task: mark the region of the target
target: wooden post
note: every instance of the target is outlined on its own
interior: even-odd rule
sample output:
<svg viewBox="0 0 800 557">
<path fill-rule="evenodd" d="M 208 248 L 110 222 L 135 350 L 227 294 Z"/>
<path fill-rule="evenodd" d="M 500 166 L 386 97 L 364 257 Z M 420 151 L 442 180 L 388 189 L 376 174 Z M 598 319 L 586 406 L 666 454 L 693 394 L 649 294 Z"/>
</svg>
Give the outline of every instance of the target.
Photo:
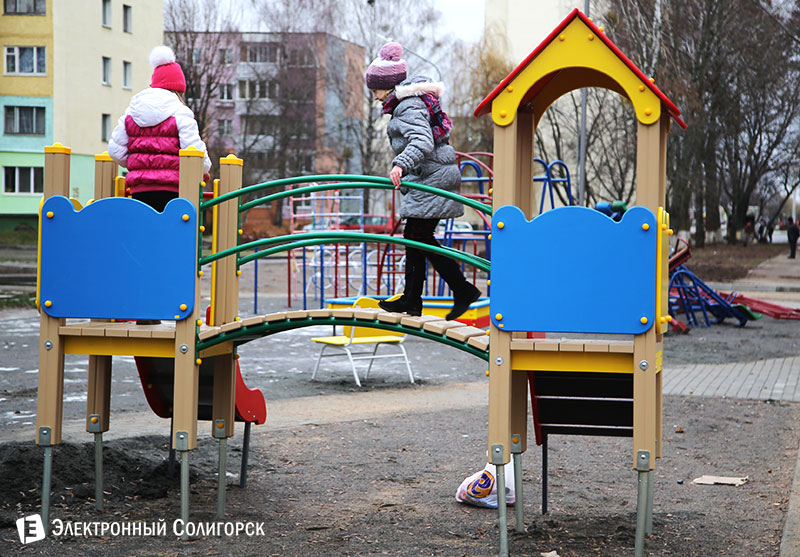
<svg viewBox="0 0 800 557">
<path fill-rule="evenodd" d="M 58 330 L 65 320 L 48 316 L 44 311 L 40 311 L 39 369 L 38 380 L 37 423 L 36 444 L 52 445 L 61 444 L 63 405 L 64 355 L 64 347 Z M 45 148 L 44 197 L 46 199 L 55 195 L 68 196 L 69 189 L 70 156 L 71 150 L 58 143 Z M 43 428 L 50 428 L 50 434 L 44 438 L 39 438 Z M 40 307 L 44 301 L 36 300 Z"/>
<path fill-rule="evenodd" d="M 214 358 L 214 378 L 212 427 L 220 420 L 224 420 L 227 438 L 234 434 L 235 403 L 235 363 L 234 354 L 224 354 Z M 215 306 L 212 310 L 215 326 L 234 321 L 238 315 L 238 279 L 236 256 L 230 256 L 216 262 L 213 277 Z M 238 242 L 238 204 L 236 200 L 231 200 L 218 206 L 218 216 L 214 231 L 217 239 L 217 250 L 220 251 L 235 247 Z M 232 154 L 220 160 L 219 195 L 240 189 L 242 180 L 243 161 Z"/>
<path fill-rule="evenodd" d="M 184 451 L 196 448 L 197 432 L 198 384 L 199 366 L 196 360 L 196 329 L 200 304 L 200 277 L 195 263 L 195 295 L 192 316 L 176 322 L 176 330 L 174 360 L 174 391 L 172 447 Z M 180 172 L 179 195 L 193 203 L 199 212 L 200 189 L 203 173 L 204 152 L 190 147 L 180 151 Z M 179 436 L 186 434 L 187 438 L 181 438 L 181 444 L 177 443 Z"/>
<path fill-rule="evenodd" d="M 97 426 L 92 428 L 90 421 L 93 415 L 98 416 L 100 421 L 99 428 L 100 432 L 108 431 L 110 418 L 111 373 L 112 356 L 90 355 L 88 363 L 88 386 L 86 414 L 86 430 L 97 432 Z M 117 174 L 117 163 L 105 152 L 95 156 L 95 179 L 94 200 L 115 196 L 115 178 Z M 108 321 L 104 319 L 92 321 Z"/>
</svg>

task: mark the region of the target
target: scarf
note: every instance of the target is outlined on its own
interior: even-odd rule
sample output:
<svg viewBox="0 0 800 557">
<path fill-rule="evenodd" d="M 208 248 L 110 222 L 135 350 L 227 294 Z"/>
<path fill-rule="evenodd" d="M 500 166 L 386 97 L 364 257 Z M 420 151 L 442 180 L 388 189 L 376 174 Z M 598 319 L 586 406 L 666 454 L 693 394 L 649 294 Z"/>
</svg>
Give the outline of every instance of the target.
<svg viewBox="0 0 800 557">
<path fill-rule="evenodd" d="M 437 145 L 446 141 L 453 126 L 451 119 L 441 108 L 438 98 L 430 94 L 426 93 L 419 96 L 425 104 L 429 115 L 434 141 Z M 382 114 L 392 114 L 400 101 L 397 97 L 395 91 L 392 91 L 387 97 L 383 105 Z"/>
</svg>

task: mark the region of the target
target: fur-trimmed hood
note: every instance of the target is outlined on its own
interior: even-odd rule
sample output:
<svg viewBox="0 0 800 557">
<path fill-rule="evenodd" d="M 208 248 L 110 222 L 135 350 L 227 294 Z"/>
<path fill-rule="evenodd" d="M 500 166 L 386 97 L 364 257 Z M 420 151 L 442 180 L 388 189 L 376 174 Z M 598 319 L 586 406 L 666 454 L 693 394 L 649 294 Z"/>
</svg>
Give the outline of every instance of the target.
<svg viewBox="0 0 800 557">
<path fill-rule="evenodd" d="M 424 94 L 431 94 L 440 99 L 445 89 L 445 85 L 441 82 L 435 82 L 424 76 L 418 76 L 409 79 L 399 84 L 395 88 L 395 94 L 399 100 L 414 96 L 420 96 Z"/>
</svg>

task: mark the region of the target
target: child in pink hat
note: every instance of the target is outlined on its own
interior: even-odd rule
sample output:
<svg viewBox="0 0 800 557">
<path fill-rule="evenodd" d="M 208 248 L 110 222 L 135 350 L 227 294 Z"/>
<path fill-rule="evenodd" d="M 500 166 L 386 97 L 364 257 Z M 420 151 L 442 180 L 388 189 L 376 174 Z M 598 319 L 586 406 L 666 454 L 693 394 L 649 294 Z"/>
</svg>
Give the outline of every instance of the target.
<svg viewBox="0 0 800 557">
<path fill-rule="evenodd" d="M 204 152 L 204 179 L 209 182 L 211 163 L 205 144 L 200 137 L 198 126 L 191 109 L 183 103 L 182 95 L 186 89 L 186 81 L 180 65 L 176 63 L 173 51 L 168 46 L 157 46 L 150 53 L 150 62 L 154 69 L 150 87 L 136 94 L 112 133 L 108 148 L 109 155 L 121 166 L 127 168 L 126 187 L 132 197 L 141 201 L 161 212 L 169 201 L 178 196 L 179 172 L 179 150 L 192 146 Z"/>
</svg>

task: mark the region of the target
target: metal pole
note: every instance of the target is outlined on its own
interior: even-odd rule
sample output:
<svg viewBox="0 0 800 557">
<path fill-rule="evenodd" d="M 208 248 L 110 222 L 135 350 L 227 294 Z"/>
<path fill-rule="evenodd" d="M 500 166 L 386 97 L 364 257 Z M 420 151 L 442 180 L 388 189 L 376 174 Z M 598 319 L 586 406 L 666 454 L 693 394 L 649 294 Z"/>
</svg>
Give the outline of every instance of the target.
<svg viewBox="0 0 800 557">
<path fill-rule="evenodd" d="M 189 450 L 180 450 L 181 468 L 181 475 L 180 479 L 181 491 L 180 497 L 181 513 L 181 519 L 183 523 L 183 531 L 181 537 L 184 541 L 188 539 L 188 535 L 186 526 L 189 519 Z"/>
<path fill-rule="evenodd" d="M 635 538 L 635 557 L 644 557 L 644 550 L 645 536 L 647 528 L 647 504 L 650 464 L 650 458 L 649 451 L 639 451 L 637 455 L 636 466 L 638 478 L 637 519 Z"/>
<path fill-rule="evenodd" d="M 219 438 L 219 451 L 218 482 L 217 513 L 217 518 L 220 519 L 224 518 L 225 514 L 226 479 L 226 438 Z"/>
<path fill-rule="evenodd" d="M 585 206 L 586 162 L 587 139 L 586 137 L 587 111 L 587 91 L 584 87 L 581 91 L 581 118 L 580 127 L 579 150 L 579 177 L 578 206 Z M 589 17 L 590 11 L 590 0 L 586 0 L 584 12 L 587 17 Z"/>
<path fill-rule="evenodd" d="M 249 453 L 249 446 L 251 422 L 245 422 L 244 429 L 242 455 L 240 477 L 240 488 L 244 489 L 246 487 L 247 475 L 247 468 Z"/>
<path fill-rule="evenodd" d="M 45 534 L 49 534 L 50 526 L 49 516 L 50 504 L 51 481 L 52 469 L 52 446 L 44 446 L 44 453 L 43 475 L 42 494 L 42 518 Z"/>
<path fill-rule="evenodd" d="M 102 432 L 94 433 L 95 441 L 95 487 L 96 509 L 102 511 L 104 508 L 103 483 L 103 447 Z"/>
</svg>

